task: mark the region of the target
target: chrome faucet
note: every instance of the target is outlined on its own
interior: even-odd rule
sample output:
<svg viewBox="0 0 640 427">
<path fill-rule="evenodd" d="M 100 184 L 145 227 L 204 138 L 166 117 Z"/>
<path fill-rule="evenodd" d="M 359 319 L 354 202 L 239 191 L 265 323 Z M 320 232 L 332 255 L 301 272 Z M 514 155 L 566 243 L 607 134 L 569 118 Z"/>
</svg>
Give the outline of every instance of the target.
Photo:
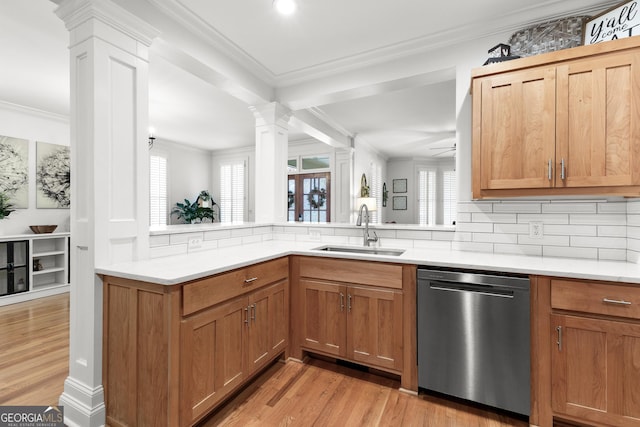
<svg viewBox="0 0 640 427">
<path fill-rule="evenodd" d="M 374 230 L 373 234 L 376 237 L 369 237 L 369 212 L 368 208 L 366 204 L 362 204 L 359 209 L 359 212 L 356 224 L 356 226 L 361 226 L 363 217 L 363 210 L 364 208 L 364 213 L 365 227 L 363 231 L 363 246 L 370 246 L 370 242 L 378 242 L 378 237 Z"/>
</svg>

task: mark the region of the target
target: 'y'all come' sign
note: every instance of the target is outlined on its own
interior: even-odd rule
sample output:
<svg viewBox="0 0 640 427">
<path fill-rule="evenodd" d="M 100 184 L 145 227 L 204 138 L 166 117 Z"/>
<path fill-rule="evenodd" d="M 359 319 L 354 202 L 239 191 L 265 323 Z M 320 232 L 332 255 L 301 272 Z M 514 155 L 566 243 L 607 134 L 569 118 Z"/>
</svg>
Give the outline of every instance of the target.
<svg viewBox="0 0 640 427">
<path fill-rule="evenodd" d="M 592 18 L 586 22 L 583 34 L 583 45 L 595 44 L 600 42 L 640 35 L 640 9 L 638 5 L 638 1 L 627 1 L 608 10 Z"/>
</svg>

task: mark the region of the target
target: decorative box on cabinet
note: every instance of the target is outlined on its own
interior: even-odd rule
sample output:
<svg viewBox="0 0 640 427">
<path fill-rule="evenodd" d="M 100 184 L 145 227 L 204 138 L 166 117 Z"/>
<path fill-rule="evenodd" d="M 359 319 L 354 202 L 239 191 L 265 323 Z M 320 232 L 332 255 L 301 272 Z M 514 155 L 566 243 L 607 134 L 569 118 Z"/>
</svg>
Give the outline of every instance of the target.
<svg viewBox="0 0 640 427">
<path fill-rule="evenodd" d="M 473 198 L 566 194 L 601 194 L 640 195 L 640 168 L 634 167 L 640 160 L 640 122 L 636 119 L 640 104 L 640 41 L 630 38 L 588 46 L 584 46 L 475 69 L 472 73 L 473 119 Z"/>
</svg>

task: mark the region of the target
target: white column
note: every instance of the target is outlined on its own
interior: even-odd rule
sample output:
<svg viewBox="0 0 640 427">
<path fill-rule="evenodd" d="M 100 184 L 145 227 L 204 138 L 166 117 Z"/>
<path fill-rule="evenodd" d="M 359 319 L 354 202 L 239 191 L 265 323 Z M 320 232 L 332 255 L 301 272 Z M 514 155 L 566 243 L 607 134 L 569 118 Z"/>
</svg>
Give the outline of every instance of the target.
<svg viewBox="0 0 640 427">
<path fill-rule="evenodd" d="M 108 0 L 64 0 L 56 11 L 70 32 L 71 94 L 71 244 L 70 351 L 69 372 L 60 401 L 65 410 L 65 424 L 72 426 L 92 427 L 106 424 L 102 380 L 102 282 L 94 272 L 95 266 L 147 258 L 148 254 L 148 48 L 157 31 Z"/>
<path fill-rule="evenodd" d="M 261 223 L 287 222 L 287 187 L 288 121 L 292 113 L 280 104 L 274 102 L 256 107 L 250 107 L 256 119 L 256 138 L 255 217 L 255 221 Z"/>
</svg>

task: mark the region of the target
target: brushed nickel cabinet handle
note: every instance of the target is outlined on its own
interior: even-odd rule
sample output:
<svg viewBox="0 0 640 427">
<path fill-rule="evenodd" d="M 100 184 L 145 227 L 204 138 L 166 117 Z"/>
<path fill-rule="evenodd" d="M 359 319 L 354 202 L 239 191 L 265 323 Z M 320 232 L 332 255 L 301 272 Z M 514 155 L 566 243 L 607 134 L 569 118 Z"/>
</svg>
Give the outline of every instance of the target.
<svg viewBox="0 0 640 427">
<path fill-rule="evenodd" d="M 549 159 L 548 162 L 548 180 L 551 181 L 553 177 L 552 172 L 553 168 L 552 163 L 552 159 Z"/>
<path fill-rule="evenodd" d="M 557 326 L 556 329 L 558 336 L 557 342 L 556 343 L 558 347 L 558 351 L 562 352 L 562 328 L 561 326 Z"/>
<path fill-rule="evenodd" d="M 351 294 L 348 294 L 348 311 L 350 314 L 352 307 L 352 302 L 351 304 L 352 298 Z"/>
<path fill-rule="evenodd" d="M 340 311 L 343 312 L 344 310 L 344 295 L 341 291 L 340 296 Z"/>
<path fill-rule="evenodd" d="M 561 180 L 565 180 L 566 178 L 566 167 L 565 160 L 563 157 L 561 160 Z"/>
<path fill-rule="evenodd" d="M 256 314 L 257 310 L 256 308 L 256 304 L 252 304 L 251 306 L 252 310 L 252 316 L 251 318 L 255 324 L 256 318 Z"/>
<path fill-rule="evenodd" d="M 251 277 L 253 278 L 245 279 L 244 282 L 246 284 L 256 281 L 259 278 L 257 277 Z"/>
<path fill-rule="evenodd" d="M 244 309 L 245 313 L 245 318 L 244 322 L 248 327 L 249 321 L 249 315 L 248 313 L 249 307 L 245 307 Z"/>
<path fill-rule="evenodd" d="M 606 303 L 610 304 L 623 305 L 629 305 L 633 304 L 629 301 L 621 300 L 615 300 L 607 298 L 603 298 L 603 302 Z"/>
</svg>

